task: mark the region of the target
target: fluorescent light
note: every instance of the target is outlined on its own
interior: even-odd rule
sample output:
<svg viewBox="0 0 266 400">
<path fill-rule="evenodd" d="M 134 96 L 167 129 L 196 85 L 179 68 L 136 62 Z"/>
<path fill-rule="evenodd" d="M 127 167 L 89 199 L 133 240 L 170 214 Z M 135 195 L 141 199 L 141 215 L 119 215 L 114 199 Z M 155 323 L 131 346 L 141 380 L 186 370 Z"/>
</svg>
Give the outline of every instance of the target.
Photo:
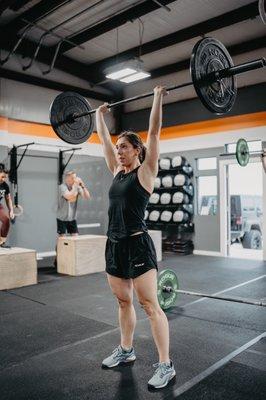
<svg viewBox="0 0 266 400">
<path fill-rule="evenodd" d="M 125 83 L 129 83 L 143 79 L 151 76 L 151 74 L 146 72 L 138 72 L 131 75 L 125 77 L 121 79 L 119 79 L 120 81 Z"/>
<path fill-rule="evenodd" d="M 118 79 L 122 78 L 137 72 L 135 69 L 129 68 L 124 68 L 117 71 L 110 73 L 107 76 L 106 74 L 106 78 L 115 80 Z"/>
</svg>

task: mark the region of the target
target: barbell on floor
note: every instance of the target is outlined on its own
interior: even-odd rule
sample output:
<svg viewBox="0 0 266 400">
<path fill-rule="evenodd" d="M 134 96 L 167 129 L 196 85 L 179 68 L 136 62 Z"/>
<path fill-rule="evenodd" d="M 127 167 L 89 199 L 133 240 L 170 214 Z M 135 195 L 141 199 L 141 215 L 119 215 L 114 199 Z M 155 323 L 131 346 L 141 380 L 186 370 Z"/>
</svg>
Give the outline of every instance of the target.
<svg viewBox="0 0 266 400">
<path fill-rule="evenodd" d="M 202 293 L 179 289 L 179 284 L 177 276 L 175 272 L 169 269 L 170 270 L 165 270 L 161 271 L 158 277 L 157 292 L 158 300 L 160 305 L 163 310 L 166 310 L 174 306 L 175 306 L 178 296 L 178 294 L 182 294 L 194 296 L 204 298 L 208 298 L 227 301 L 241 303 L 266 307 L 266 301 L 261 300 L 249 299 L 239 297 L 227 296 L 222 296 L 218 294 L 213 294 Z"/>
<path fill-rule="evenodd" d="M 190 61 L 190 72 L 192 80 L 181 84 L 168 87 L 166 91 L 172 91 L 193 85 L 199 98 L 205 107 L 210 111 L 216 114 L 224 114 L 230 111 L 234 104 L 237 94 L 236 75 L 266 66 L 266 59 L 262 58 L 234 66 L 232 58 L 222 43 L 215 39 L 207 37 L 197 42 L 193 49 Z M 85 142 L 90 136 L 93 130 L 93 125 L 92 114 L 96 112 L 96 109 L 92 109 L 88 101 L 82 96 L 74 92 L 65 92 L 58 95 L 54 100 L 50 108 L 50 121 L 53 128 L 57 135 L 63 140 L 68 143 L 77 144 Z M 152 91 L 109 104 L 107 108 L 112 108 L 118 106 L 134 101 L 153 96 L 153 91 Z"/>
<path fill-rule="evenodd" d="M 234 153 L 224 153 L 219 155 L 222 157 L 231 156 L 235 156 L 239 165 L 245 167 L 248 163 L 250 158 L 250 154 L 255 155 L 266 156 L 266 151 L 249 151 L 249 149 L 248 144 L 246 140 L 242 138 L 241 138 L 237 141 L 236 148 L 236 152 Z"/>
</svg>

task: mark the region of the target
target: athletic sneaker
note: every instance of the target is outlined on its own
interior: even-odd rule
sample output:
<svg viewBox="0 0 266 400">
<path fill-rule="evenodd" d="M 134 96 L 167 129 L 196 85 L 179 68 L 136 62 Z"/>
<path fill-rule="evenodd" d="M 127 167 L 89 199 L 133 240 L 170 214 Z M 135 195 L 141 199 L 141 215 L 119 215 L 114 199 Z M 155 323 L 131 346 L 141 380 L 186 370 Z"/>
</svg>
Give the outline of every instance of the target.
<svg viewBox="0 0 266 400">
<path fill-rule="evenodd" d="M 5 242 L 1 244 L 0 247 L 2 248 L 11 249 L 11 246 L 10 246 L 6 244 L 5 243 Z"/>
<path fill-rule="evenodd" d="M 176 373 L 172 362 L 171 360 L 169 364 L 164 362 L 160 363 L 157 363 L 152 366 L 156 368 L 156 369 L 154 374 L 152 378 L 150 379 L 148 383 L 148 387 L 154 389 L 159 389 L 167 386 L 170 381 L 175 377 Z"/>
<path fill-rule="evenodd" d="M 135 352 L 133 347 L 129 352 L 125 351 L 120 345 L 116 348 L 115 348 L 110 356 L 103 360 L 102 365 L 103 368 L 111 368 L 117 366 L 121 364 L 132 362 L 136 360 Z"/>
</svg>

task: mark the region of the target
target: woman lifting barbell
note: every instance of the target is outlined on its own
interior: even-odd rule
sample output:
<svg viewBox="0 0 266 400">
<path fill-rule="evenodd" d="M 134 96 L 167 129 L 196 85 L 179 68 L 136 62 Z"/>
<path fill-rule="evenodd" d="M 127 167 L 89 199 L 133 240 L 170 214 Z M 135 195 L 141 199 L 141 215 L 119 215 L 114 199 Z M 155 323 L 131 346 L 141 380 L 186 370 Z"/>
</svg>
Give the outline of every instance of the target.
<svg viewBox="0 0 266 400">
<path fill-rule="evenodd" d="M 159 86 L 154 89 L 154 99 L 150 117 L 147 144 L 147 148 L 145 148 L 140 137 L 132 132 L 124 132 L 119 136 L 115 147 L 112 143 L 108 129 L 104 121 L 103 114 L 108 111 L 108 105 L 104 104 L 97 109 L 96 116 L 97 131 L 101 140 L 107 165 L 114 176 L 109 192 L 109 223 L 107 235 L 108 236 L 105 253 L 107 278 L 112 291 L 118 300 L 119 308 L 119 320 L 121 336 L 121 343 L 110 356 L 103 360 L 102 367 L 111 368 L 121 364 L 134 361 L 136 357 L 133 345 L 133 338 L 136 321 L 136 316 L 133 304 L 133 288 L 136 293 L 139 301 L 149 318 L 153 337 L 159 354 L 159 362 L 154 365 L 156 369 L 153 376 L 147 384 L 152 388 L 161 388 L 167 386 L 176 373 L 172 362 L 169 357 L 169 328 L 168 321 L 158 302 L 157 293 L 157 263 L 154 245 L 148 233 L 144 218 L 145 210 L 154 187 L 154 182 L 158 172 L 159 142 L 162 118 L 162 97 L 167 94 L 165 87 Z"/>
</svg>

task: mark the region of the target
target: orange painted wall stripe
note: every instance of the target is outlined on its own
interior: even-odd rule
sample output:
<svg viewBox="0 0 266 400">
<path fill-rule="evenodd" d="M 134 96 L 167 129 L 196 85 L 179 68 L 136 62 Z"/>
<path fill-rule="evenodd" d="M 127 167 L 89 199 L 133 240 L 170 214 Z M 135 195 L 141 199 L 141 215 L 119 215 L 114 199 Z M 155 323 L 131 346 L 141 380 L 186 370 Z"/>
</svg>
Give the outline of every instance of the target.
<svg viewBox="0 0 266 400">
<path fill-rule="evenodd" d="M 162 128 L 161 136 L 161 140 L 168 140 L 191 136 L 195 136 L 205 134 L 214 134 L 219 132 L 250 128 L 255 127 L 266 126 L 266 112 L 257 112 L 259 113 L 246 114 L 238 116 L 225 117 L 218 119 L 191 123 Z M 39 137 L 46 137 L 52 139 L 57 139 L 57 137 L 50 125 L 9 119 L 4 117 L 0 117 L 0 129 L 4 130 L 10 133 Z M 100 144 L 99 138 L 96 132 L 94 132 L 88 141 L 89 143 Z M 144 141 L 147 139 L 147 131 L 138 132 Z M 115 136 L 111 136 L 114 144 L 117 140 Z"/>
<path fill-rule="evenodd" d="M 266 112 L 258 112 L 258 113 L 239 115 L 241 116 L 235 116 L 220 118 L 222 119 L 209 120 L 187 124 L 179 125 L 163 128 L 161 132 L 161 139 L 164 140 L 176 139 L 184 137 L 201 135 L 204 134 L 214 134 L 219 132 L 250 128 L 255 127 L 266 126 Z M 147 131 L 138 132 L 144 141 L 147 136 Z"/>
</svg>

